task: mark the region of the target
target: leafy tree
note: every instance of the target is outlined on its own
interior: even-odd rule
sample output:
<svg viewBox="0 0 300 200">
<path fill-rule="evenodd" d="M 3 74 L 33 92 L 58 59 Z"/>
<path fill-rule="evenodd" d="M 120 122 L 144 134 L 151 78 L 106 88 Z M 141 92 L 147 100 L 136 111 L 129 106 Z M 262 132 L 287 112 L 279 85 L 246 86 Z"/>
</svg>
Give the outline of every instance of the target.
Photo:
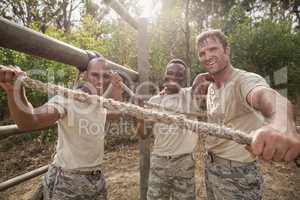
<svg viewBox="0 0 300 200">
<path fill-rule="evenodd" d="M 257 23 L 253 24 L 249 20 L 244 23 L 238 25 L 229 37 L 230 37 L 233 64 L 238 67 L 256 72 L 266 77 L 269 81 L 271 86 L 278 89 L 288 89 L 290 97 L 294 97 L 300 91 L 295 87 L 295 82 L 298 82 L 294 75 L 299 76 L 300 74 L 297 68 L 299 61 L 299 55 L 300 49 L 298 44 L 300 42 L 298 34 L 294 34 L 291 30 L 291 26 L 289 22 L 283 21 L 276 23 L 268 19 Z M 278 83 L 278 78 L 276 74 L 281 71 L 285 74 L 284 69 L 286 69 L 286 77 L 283 83 Z"/>
<path fill-rule="evenodd" d="M 41 32 L 45 33 L 49 25 L 54 25 L 58 28 L 64 30 L 65 32 L 69 32 L 72 25 L 74 15 L 74 11 L 78 9 L 83 2 L 83 0 L 41 0 L 43 1 L 35 0 L 5 0 L 0 2 L 0 15 L 6 18 L 22 24 L 27 27 L 31 27 L 35 24 Z"/>
</svg>

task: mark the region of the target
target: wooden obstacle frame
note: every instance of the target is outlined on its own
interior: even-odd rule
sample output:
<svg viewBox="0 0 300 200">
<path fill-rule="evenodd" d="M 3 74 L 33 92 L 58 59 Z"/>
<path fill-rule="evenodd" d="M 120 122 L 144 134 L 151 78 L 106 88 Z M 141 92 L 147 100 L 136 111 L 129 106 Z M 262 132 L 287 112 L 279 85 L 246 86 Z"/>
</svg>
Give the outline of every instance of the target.
<svg viewBox="0 0 300 200">
<path fill-rule="evenodd" d="M 76 67 L 82 72 L 90 59 L 89 51 L 78 48 L 33 30 L 22 26 L 0 17 L 0 47 L 14 50 L 31 55 L 60 62 L 69 65 Z M 108 60 L 108 66 L 112 69 L 127 75 L 136 83 L 141 83 L 148 80 L 149 70 L 148 42 L 147 25 L 147 20 L 143 18 L 134 19 L 118 1 L 114 0 L 105 0 L 104 2 L 116 12 L 129 24 L 137 31 L 137 60 L 138 65 L 137 68 L 137 72 L 131 69 Z M 140 200 L 146 200 L 146 197 L 148 185 L 148 180 L 150 165 L 150 139 L 139 139 L 140 163 Z M 32 171 L 0 183 L 0 191 L 2 191 L 45 173 L 48 168 L 48 164 Z M 28 133 L 30 131 L 23 131 L 13 124 L 13 125 L 0 126 L 0 139 L 15 135 Z M 147 88 L 146 86 L 142 92 L 147 93 Z M 39 130 L 30 130 L 34 132 Z"/>
</svg>

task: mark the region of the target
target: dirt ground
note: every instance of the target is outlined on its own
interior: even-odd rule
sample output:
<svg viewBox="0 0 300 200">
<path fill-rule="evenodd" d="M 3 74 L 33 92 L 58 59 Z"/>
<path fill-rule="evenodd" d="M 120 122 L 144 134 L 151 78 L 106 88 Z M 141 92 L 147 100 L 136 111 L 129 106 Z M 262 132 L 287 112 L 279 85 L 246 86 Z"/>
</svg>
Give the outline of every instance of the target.
<svg viewBox="0 0 300 200">
<path fill-rule="evenodd" d="M 107 182 L 107 187 L 110 200 L 134 200 L 139 199 L 139 156 L 137 142 L 124 145 L 120 144 L 108 149 L 105 156 L 104 170 Z M 40 166 L 47 164 L 51 158 L 51 154 L 53 153 L 54 145 L 44 145 L 38 140 L 27 142 L 14 146 L 7 151 L 0 151 L 0 160 L 1 164 L 0 179 L 1 182 L 34 169 Z M 300 168 L 296 168 L 293 164 L 277 164 L 262 163 L 262 171 L 264 175 L 264 199 L 267 200 L 300 200 Z M 28 200 L 36 190 L 40 182 L 41 177 L 37 177 L 0 193 L 0 199 L 11 200 Z M 197 198 L 202 200 L 206 199 L 203 176 L 202 152 L 200 147 L 198 147 L 197 154 L 197 167 L 196 171 L 197 189 Z"/>
</svg>

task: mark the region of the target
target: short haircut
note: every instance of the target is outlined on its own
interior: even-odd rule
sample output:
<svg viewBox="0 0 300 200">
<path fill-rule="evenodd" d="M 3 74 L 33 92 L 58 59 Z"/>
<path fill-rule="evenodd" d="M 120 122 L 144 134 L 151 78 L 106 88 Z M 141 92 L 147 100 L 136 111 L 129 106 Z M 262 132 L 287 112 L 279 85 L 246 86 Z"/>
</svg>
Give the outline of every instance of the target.
<svg viewBox="0 0 300 200">
<path fill-rule="evenodd" d="M 183 60 L 179 59 L 175 58 L 177 59 L 173 59 L 168 62 L 167 66 L 169 66 L 171 64 L 180 64 L 184 66 L 184 73 L 185 71 L 184 76 L 184 83 L 183 83 L 186 87 L 187 82 L 187 78 L 188 68 L 186 64 Z"/>
<path fill-rule="evenodd" d="M 103 63 L 105 68 L 109 68 L 107 66 L 107 62 L 105 58 L 103 57 L 95 57 L 91 59 L 88 63 L 86 70 L 88 71 L 91 65 L 95 63 Z"/>
<path fill-rule="evenodd" d="M 204 43 L 208 38 L 215 39 L 213 40 L 218 39 L 222 45 L 224 49 L 228 47 L 228 44 L 227 39 L 224 33 L 220 30 L 208 30 L 210 31 L 206 31 L 199 34 L 196 39 L 196 49 L 199 49 L 200 45 Z"/>
<path fill-rule="evenodd" d="M 187 69 L 187 65 L 186 64 L 183 60 L 179 59 L 173 59 L 169 61 L 167 65 L 167 66 L 171 64 L 180 64 L 184 66 L 185 70 Z"/>
</svg>

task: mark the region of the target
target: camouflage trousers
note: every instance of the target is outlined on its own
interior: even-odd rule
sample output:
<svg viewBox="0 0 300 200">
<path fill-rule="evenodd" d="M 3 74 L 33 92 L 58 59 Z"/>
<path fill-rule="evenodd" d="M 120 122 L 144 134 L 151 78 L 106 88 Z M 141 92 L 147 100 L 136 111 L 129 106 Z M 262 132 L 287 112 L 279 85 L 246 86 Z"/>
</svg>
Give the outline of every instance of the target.
<svg viewBox="0 0 300 200">
<path fill-rule="evenodd" d="M 205 162 L 205 180 L 207 195 L 207 200 L 258 200 L 262 199 L 262 184 L 263 180 L 261 175 L 259 169 L 257 162 L 247 163 L 242 163 L 228 160 L 217 157 L 214 158 L 213 162 L 211 158 L 206 157 Z"/>
<path fill-rule="evenodd" d="M 88 200 L 86 199 L 93 200 L 107 200 L 107 193 L 105 185 L 105 180 L 103 175 L 101 172 L 96 174 L 84 175 L 80 174 L 70 173 L 70 171 L 65 171 L 55 166 L 50 165 L 48 171 L 43 178 L 43 192 L 44 200 Z"/>
<path fill-rule="evenodd" d="M 151 157 L 150 173 L 148 185 L 147 200 L 168 200 L 170 199 L 175 200 L 195 200 L 195 161 L 192 154 L 185 154 L 177 156 L 167 157 L 169 156 L 159 156 L 152 154 Z"/>
</svg>

